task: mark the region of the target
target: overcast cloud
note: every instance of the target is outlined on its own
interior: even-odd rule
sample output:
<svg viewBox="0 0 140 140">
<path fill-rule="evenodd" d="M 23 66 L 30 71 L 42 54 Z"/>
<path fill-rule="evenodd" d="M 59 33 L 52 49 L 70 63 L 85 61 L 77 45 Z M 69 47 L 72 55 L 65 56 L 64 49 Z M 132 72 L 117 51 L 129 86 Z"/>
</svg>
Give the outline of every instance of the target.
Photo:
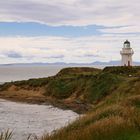
<svg viewBox="0 0 140 140">
<path fill-rule="evenodd" d="M 140 13 L 139 9 L 140 5 L 139 0 L 85 0 L 33 0 L 6 0 L 4 1 L 0 1 L 0 20 L 3 21 L 32 21 L 39 22 L 52 25 L 84 25 L 88 25 L 93 24 L 109 26 L 135 25 L 136 26 L 140 25 L 138 21 L 140 19 L 139 15 Z"/>
<path fill-rule="evenodd" d="M 140 49 L 138 45 L 136 44 L 140 44 L 140 36 L 132 35 L 123 36 L 123 35 L 103 35 L 99 38 L 98 36 L 82 37 L 77 38 L 55 37 L 12 37 L 2 38 L 1 36 L 0 40 L 1 44 L 5 47 L 0 47 L 0 63 L 4 63 L 27 62 L 65 62 L 69 63 L 71 62 L 86 63 L 90 63 L 96 61 L 102 61 L 119 60 L 120 56 L 119 52 L 122 47 L 122 43 L 125 38 L 131 38 L 132 41 L 133 39 L 132 45 L 134 46 L 132 46 L 136 53 L 135 52 L 134 59 L 135 61 L 139 60 L 139 55 Z"/>
<path fill-rule="evenodd" d="M 138 47 L 140 43 L 140 9 L 139 11 L 140 4 L 139 0 L 74 0 L 0 0 L 0 22 L 34 22 L 48 25 L 53 26 L 64 26 L 68 25 L 75 26 L 81 26 L 94 25 L 106 27 L 98 30 L 103 34 L 99 35 L 95 35 L 76 37 L 49 36 L 27 37 L 9 37 L 0 37 L 0 63 L 28 62 L 81 62 L 81 63 L 85 62 L 102 61 L 119 60 L 120 58 L 119 52 L 125 39 L 130 39 L 135 51 L 139 52 L 140 50 Z M 134 60 L 139 61 L 139 57 L 138 53 L 135 53 Z"/>
</svg>

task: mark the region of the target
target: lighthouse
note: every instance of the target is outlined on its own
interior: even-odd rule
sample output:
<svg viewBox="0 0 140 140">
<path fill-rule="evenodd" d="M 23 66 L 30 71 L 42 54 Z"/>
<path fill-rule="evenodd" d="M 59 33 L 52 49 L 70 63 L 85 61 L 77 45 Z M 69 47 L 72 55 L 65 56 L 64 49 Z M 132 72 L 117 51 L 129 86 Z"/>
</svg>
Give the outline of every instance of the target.
<svg viewBox="0 0 140 140">
<path fill-rule="evenodd" d="M 134 53 L 133 49 L 132 49 L 129 41 L 127 40 L 126 40 L 123 45 L 123 47 L 121 51 L 120 52 L 120 53 L 122 57 L 122 58 L 121 62 L 122 66 L 132 66 L 132 57 Z"/>
</svg>

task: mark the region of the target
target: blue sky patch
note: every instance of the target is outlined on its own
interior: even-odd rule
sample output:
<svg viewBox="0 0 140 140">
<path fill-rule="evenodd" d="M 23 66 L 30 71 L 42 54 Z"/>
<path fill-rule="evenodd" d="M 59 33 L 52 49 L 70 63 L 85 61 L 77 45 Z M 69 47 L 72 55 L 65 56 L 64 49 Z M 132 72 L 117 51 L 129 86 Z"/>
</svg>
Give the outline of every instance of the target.
<svg viewBox="0 0 140 140">
<path fill-rule="evenodd" d="M 84 26 L 51 26 L 43 24 L 36 23 L 30 22 L 0 22 L 0 36 L 61 36 L 76 37 L 85 36 L 98 35 L 102 34 L 99 30 L 99 29 L 103 29 L 106 27 L 94 25 Z"/>
</svg>

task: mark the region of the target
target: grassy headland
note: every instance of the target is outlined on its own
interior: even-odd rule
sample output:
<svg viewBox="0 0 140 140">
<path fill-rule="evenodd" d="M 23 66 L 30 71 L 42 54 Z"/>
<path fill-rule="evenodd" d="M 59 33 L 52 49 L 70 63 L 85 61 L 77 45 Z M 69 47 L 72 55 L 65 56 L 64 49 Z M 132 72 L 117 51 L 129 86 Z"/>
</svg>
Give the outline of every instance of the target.
<svg viewBox="0 0 140 140">
<path fill-rule="evenodd" d="M 47 135 L 42 138 L 42 140 L 140 140 L 140 67 L 106 67 L 105 69 L 101 70 L 93 68 L 67 68 L 62 70 L 55 76 L 47 78 L 35 79 L 31 79 L 27 81 L 22 81 L 10 83 L 6 83 L 0 87 L 0 95 L 2 98 L 37 103 L 45 103 L 49 102 L 53 105 L 71 109 L 79 113 L 85 113 L 85 115 L 74 122 L 68 126 L 61 129 L 53 133 L 51 136 Z"/>
<path fill-rule="evenodd" d="M 88 102 L 90 99 L 88 94 L 92 92 L 92 90 L 90 86 L 96 78 L 96 74 L 97 74 L 102 71 L 100 69 L 92 68 L 88 68 L 84 67 L 86 68 L 66 68 L 60 71 L 56 76 L 45 78 L 36 79 L 32 79 L 25 81 L 21 81 L 6 83 L 5 84 L 0 86 L 0 98 L 9 99 L 15 101 L 19 101 L 31 103 L 46 104 L 52 104 L 55 106 L 65 109 L 71 109 L 75 111 L 76 112 L 81 113 L 85 112 L 91 108 L 91 102 Z"/>
</svg>

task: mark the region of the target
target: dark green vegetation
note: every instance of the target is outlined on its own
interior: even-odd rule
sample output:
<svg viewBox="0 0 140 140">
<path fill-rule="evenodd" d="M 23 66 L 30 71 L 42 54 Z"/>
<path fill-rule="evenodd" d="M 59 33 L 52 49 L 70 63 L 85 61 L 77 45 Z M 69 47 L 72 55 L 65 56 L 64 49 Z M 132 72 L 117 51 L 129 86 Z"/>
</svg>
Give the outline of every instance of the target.
<svg viewBox="0 0 140 140">
<path fill-rule="evenodd" d="M 70 98 L 74 99 L 78 102 L 89 103 L 94 103 L 99 101 L 104 97 L 109 94 L 112 90 L 116 88 L 118 83 L 121 82 L 121 78 L 118 77 L 118 75 L 114 75 L 111 73 L 106 72 L 102 72 L 101 70 L 93 68 L 67 68 L 62 70 L 54 77 L 35 79 L 31 79 L 27 81 L 19 81 L 11 83 L 7 83 L 0 87 L 2 91 L 8 88 L 12 85 L 22 88 L 28 87 L 29 89 L 39 87 L 45 87 L 45 90 L 44 95 L 48 97 L 49 96 L 53 98 L 60 99 L 66 99 Z"/>
<path fill-rule="evenodd" d="M 1 87 L 1 92 L 7 89 L 13 85 L 21 88 L 31 89 L 39 87 L 43 87 L 45 89 L 43 93 L 44 97 L 47 97 L 59 101 L 70 108 L 74 110 L 73 107 L 77 109 L 74 111 L 80 112 L 87 111 L 86 114 L 68 126 L 61 129 L 55 132 L 50 136 L 49 135 L 43 136 L 42 140 L 139 140 L 140 138 L 140 67 L 107 67 L 102 70 L 91 68 L 69 68 L 61 70 L 56 76 L 48 78 L 38 79 L 34 79 L 26 81 L 16 82 L 12 83 L 8 83 L 2 86 Z"/>
</svg>

